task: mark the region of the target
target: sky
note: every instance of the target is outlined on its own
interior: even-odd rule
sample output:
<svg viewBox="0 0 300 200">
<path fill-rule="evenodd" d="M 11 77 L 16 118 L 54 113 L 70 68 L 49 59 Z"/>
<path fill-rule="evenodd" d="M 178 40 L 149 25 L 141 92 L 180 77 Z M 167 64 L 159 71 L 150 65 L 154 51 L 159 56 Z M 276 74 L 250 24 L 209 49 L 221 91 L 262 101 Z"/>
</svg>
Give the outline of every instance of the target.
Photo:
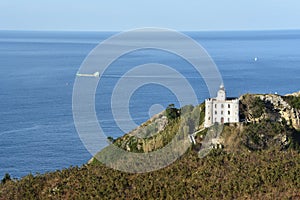
<svg viewBox="0 0 300 200">
<path fill-rule="evenodd" d="M 300 29 L 300 0 L 184 0 L 112 0 L 0 0 L 0 30 L 42 30 L 83 31 L 120 31 L 146 27 L 156 27 L 167 28 L 184 31 L 219 30 L 252 30 L 287 29 Z"/>
</svg>

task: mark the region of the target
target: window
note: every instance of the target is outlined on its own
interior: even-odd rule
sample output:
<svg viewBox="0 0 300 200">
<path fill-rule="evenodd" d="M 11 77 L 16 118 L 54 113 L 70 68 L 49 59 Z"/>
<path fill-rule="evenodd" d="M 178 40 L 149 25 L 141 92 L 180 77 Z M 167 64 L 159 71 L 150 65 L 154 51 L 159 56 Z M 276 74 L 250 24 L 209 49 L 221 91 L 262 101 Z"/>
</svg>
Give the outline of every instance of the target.
<svg viewBox="0 0 300 200">
<path fill-rule="evenodd" d="M 222 116 L 221 118 L 221 122 L 223 125 L 224 121 L 224 118 Z"/>
<path fill-rule="evenodd" d="M 215 111 L 215 114 L 217 114 L 217 111 Z"/>
<path fill-rule="evenodd" d="M 228 115 L 230 115 L 230 111 L 228 111 Z"/>
<path fill-rule="evenodd" d="M 228 108 L 230 108 L 230 104 L 228 104 Z"/>
<path fill-rule="evenodd" d="M 228 118 L 228 124 L 230 122 L 230 118 Z"/>
<path fill-rule="evenodd" d="M 224 108 L 224 104 L 221 104 L 221 108 Z"/>
<path fill-rule="evenodd" d="M 215 108 L 217 108 L 217 104 L 215 104 Z"/>
<path fill-rule="evenodd" d="M 211 118 L 209 116 L 208 118 L 209 122 Z"/>
<path fill-rule="evenodd" d="M 223 111 L 221 111 L 221 115 L 223 115 Z"/>
</svg>

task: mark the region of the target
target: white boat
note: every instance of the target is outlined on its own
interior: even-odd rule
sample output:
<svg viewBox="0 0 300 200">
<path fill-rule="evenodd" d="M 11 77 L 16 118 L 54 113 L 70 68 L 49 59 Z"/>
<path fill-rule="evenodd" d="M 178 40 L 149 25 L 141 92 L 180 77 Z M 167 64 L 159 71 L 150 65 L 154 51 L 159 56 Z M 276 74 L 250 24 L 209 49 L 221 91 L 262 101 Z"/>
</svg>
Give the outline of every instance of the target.
<svg viewBox="0 0 300 200">
<path fill-rule="evenodd" d="M 98 72 L 96 72 L 92 74 L 83 74 L 77 73 L 76 76 L 81 77 L 99 77 L 100 75 L 100 73 Z"/>
</svg>

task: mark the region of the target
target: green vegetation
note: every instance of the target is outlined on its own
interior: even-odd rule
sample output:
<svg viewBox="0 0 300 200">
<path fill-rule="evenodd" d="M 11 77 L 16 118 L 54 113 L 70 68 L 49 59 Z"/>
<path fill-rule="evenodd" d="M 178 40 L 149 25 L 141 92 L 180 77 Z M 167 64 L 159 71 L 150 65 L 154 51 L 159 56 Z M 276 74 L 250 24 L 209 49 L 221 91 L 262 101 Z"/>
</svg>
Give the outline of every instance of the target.
<svg viewBox="0 0 300 200">
<path fill-rule="evenodd" d="M 150 152 L 161 148 L 170 143 L 170 142 L 177 134 L 181 136 L 192 133 L 198 130 L 199 125 L 199 121 L 204 120 L 205 111 L 204 110 L 204 104 L 196 106 L 189 105 L 185 106 L 180 109 L 175 108 L 174 104 L 170 104 L 165 113 L 168 118 L 168 123 L 164 129 L 158 133 L 151 136 L 151 134 L 157 132 L 157 127 L 150 123 L 146 121 L 147 127 L 143 126 L 145 130 L 147 138 L 140 138 L 133 135 L 127 134 L 120 138 L 114 140 L 114 145 L 115 145 L 125 150 L 129 150 L 132 152 L 140 153 L 141 152 Z M 178 112 L 181 114 L 177 116 Z"/>
<path fill-rule="evenodd" d="M 200 104 L 200 112 L 199 125 L 204 124 L 205 118 L 205 103 L 201 103 L 203 104 Z"/>
<path fill-rule="evenodd" d="M 258 123 L 248 123 L 242 124 L 238 127 L 227 125 L 225 125 L 222 135 L 226 141 L 226 145 L 231 152 L 234 151 L 244 152 L 251 151 L 258 151 L 275 149 L 285 151 L 283 150 L 292 149 L 298 151 L 299 149 L 299 138 L 300 134 L 298 131 L 291 127 L 279 122 L 273 122 L 266 120 L 264 120 Z"/>
<path fill-rule="evenodd" d="M 172 165 L 158 171 L 141 174 L 130 174 L 110 169 L 99 163 L 88 165 L 81 167 L 73 167 L 59 171 L 35 176 L 29 175 L 16 182 L 10 181 L 5 184 L 0 186 L 0 196 L 4 199 L 112 199 L 223 199 L 293 199 L 300 195 L 300 178 L 299 174 L 300 170 L 300 157 L 299 153 L 292 150 L 284 151 L 268 151 L 237 154 L 233 153 L 227 153 L 222 150 L 216 150 L 206 157 L 202 159 L 198 158 L 197 153 L 193 151 L 189 151 Z"/>
<path fill-rule="evenodd" d="M 240 106 L 241 116 L 241 118 L 245 119 L 247 117 L 245 116 L 250 116 L 253 118 L 257 118 L 261 117 L 265 110 L 265 103 L 258 97 L 248 94 L 244 95 Z"/>
<path fill-rule="evenodd" d="M 300 109 L 300 97 L 292 96 L 284 96 L 283 98 L 288 104 L 297 109 Z"/>
<path fill-rule="evenodd" d="M 277 122 L 272 122 L 265 121 L 255 124 L 252 123 L 247 126 L 246 127 L 243 133 L 243 138 L 245 142 L 245 145 L 252 150 L 257 150 L 264 149 L 271 145 L 266 144 L 272 140 L 278 133 L 284 134 L 291 135 L 292 131 L 287 128 L 289 127 L 285 127 L 281 125 L 281 124 Z M 280 146 L 279 144 L 275 146 Z"/>
<path fill-rule="evenodd" d="M 179 112 L 180 110 L 174 107 L 176 106 L 174 104 L 170 104 L 167 108 L 166 111 L 166 115 L 169 120 L 173 120 L 180 116 L 180 112 Z"/>
<path fill-rule="evenodd" d="M 109 136 L 108 135 L 107 140 L 110 142 L 108 143 L 113 143 L 114 141 L 113 137 Z"/>
<path fill-rule="evenodd" d="M 5 184 L 6 182 L 11 181 L 11 178 L 9 174 L 10 173 L 6 173 L 1 181 L 2 184 Z"/>
<path fill-rule="evenodd" d="M 246 121 L 242 123 L 230 124 L 225 124 L 222 134 L 225 148 L 213 150 L 205 158 L 199 158 L 198 151 L 201 147 L 201 140 L 207 133 L 209 129 L 203 129 L 205 110 L 204 103 L 196 107 L 189 105 L 179 109 L 175 108 L 174 104 L 169 105 L 165 113 L 169 121 L 164 129 L 160 131 L 150 122 L 146 122 L 143 126 L 146 130 L 146 138 L 138 138 L 131 134 L 127 134 L 118 139 L 108 138 L 115 145 L 128 151 L 137 152 L 151 152 L 163 147 L 171 141 L 178 132 L 185 134 L 196 133 L 197 144 L 190 147 L 186 153 L 168 167 L 153 172 L 138 174 L 125 173 L 111 169 L 94 159 L 92 163 L 79 167 L 73 167 L 59 171 L 34 176 L 29 175 L 17 181 L 10 178 L 9 174 L 5 175 L 0 186 L 0 199 L 300 199 L 300 148 L 299 144 L 300 138 L 300 132 L 284 119 L 280 117 L 274 107 L 256 96 L 248 94 L 243 96 L 240 105 L 240 114 Z M 291 105 L 297 107 L 298 100 L 288 96 Z M 118 164 L 124 165 L 124 161 Z M 118 159 L 118 155 L 114 155 Z"/>
</svg>

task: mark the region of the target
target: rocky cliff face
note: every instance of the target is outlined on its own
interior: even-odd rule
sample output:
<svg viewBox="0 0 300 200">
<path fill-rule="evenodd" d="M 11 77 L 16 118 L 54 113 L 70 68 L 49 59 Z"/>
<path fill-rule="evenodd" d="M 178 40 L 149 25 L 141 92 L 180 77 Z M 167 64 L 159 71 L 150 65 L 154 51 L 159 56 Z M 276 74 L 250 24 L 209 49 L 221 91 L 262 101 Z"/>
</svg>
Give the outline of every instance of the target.
<svg viewBox="0 0 300 200">
<path fill-rule="evenodd" d="M 241 123 L 233 124 L 224 127 L 221 137 L 225 143 L 222 144 L 228 151 L 251 150 L 249 151 L 275 148 L 283 150 L 291 147 L 294 148 L 299 148 L 300 136 L 300 112 L 299 105 L 300 101 L 299 92 L 288 96 L 282 96 L 274 94 L 246 94 L 240 97 L 240 111 Z"/>
<path fill-rule="evenodd" d="M 166 116 L 165 117 L 165 112 L 162 112 L 155 115 L 146 122 L 144 123 L 140 126 L 128 133 L 114 141 L 115 144 L 120 147 L 128 151 L 139 152 L 147 152 L 160 147 L 164 145 L 160 142 L 162 137 L 157 134 L 164 130 L 168 123 L 168 120 Z M 154 138 L 152 137 L 156 136 L 155 139 L 148 139 L 150 138 Z"/>
<path fill-rule="evenodd" d="M 298 92 L 297 92 L 290 94 L 285 95 L 288 96 L 300 97 L 300 91 Z"/>
<path fill-rule="evenodd" d="M 165 111 L 158 114 L 154 116 L 146 122 L 129 133 L 115 140 L 114 144 L 123 149 L 134 152 L 149 152 L 154 151 L 163 147 L 171 141 L 174 137 L 179 132 L 183 134 L 190 134 L 198 130 L 203 127 L 204 115 L 205 115 L 204 108 L 204 104 L 196 106 L 188 105 L 178 110 L 180 113 L 180 117 L 176 118 L 172 118 L 168 119 L 167 114 Z"/>
<path fill-rule="evenodd" d="M 275 122 L 282 122 L 293 127 L 298 130 L 300 129 L 300 110 L 291 104 L 289 100 L 291 96 L 298 98 L 300 102 L 299 92 L 288 96 L 283 96 L 272 94 L 257 95 L 253 95 L 247 94 L 240 97 L 241 106 L 240 111 L 243 119 L 248 122 L 259 122 L 263 120 L 269 120 Z"/>
<path fill-rule="evenodd" d="M 217 146 L 223 146 L 228 149 L 241 149 L 245 147 L 249 150 L 260 150 L 275 146 L 281 149 L 286 149 L 295 141 L 300 141 L 300 92 L 285 96 L 270 94 L 246 94 L 240 97 L 240 116 L 241 122 L 233 124 L 226 124 L 220 138 L 217 138 Z M 129 133 L 113 141 L 114 145 L 131 152 L 151 152 L 163 147 L 170 142 L 177 132 L 181 131 L 189 134 L 193 133 L 197 142 L 194 147 L 200 148 L 203 144 L 207 130 L 203 126 L 205 111 L 205 106 L 202 104 L 197 106 L 185 106 L 179 110 L 185 112 L 178 119 L 170 120 L 166 117 L 165 111 L 154 116 L 146 122 Z M 210 143 L 214 143 L 214 138 Z"/>
</svg>

